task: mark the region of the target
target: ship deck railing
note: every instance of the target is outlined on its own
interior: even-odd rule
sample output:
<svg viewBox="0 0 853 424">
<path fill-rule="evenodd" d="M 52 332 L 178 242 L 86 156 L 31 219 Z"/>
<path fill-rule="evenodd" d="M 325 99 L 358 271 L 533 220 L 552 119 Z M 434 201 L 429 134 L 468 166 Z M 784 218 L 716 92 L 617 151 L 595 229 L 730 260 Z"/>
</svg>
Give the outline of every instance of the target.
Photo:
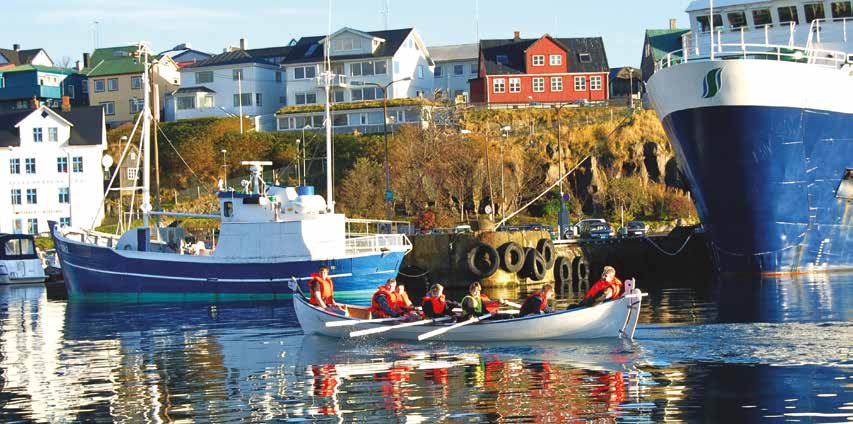
<svg viewBox="0 0 853 424">
<path fill-rule="evenodd" d="M 406 221 L 380 220 L 370 219 L 346 218 L 346 231 L 347 237 L 357 237 L 378 234 L 414 234 L 414 227 L 410 222 Z"/>
<path fill-rule="evenodd" d="M 767 60 L 804 63 L 838 69 L 845 65 L 851 65 L 847 52 L 786 45 L 776 45 L 737 43 L 722 43 L 714 46 L 714 53 L 699 54 L 694 51 L 691 56 L 691 49 L 682 49 L 667 53 L 666 57 L 657 62 L 656 71 L 692 61 L 729 60 L 739 59 L 744 60 Z"/>
<path fill-rule="evenodd" d="M 117 246 L 120 236 L 118 235 L 92 230 L 88 230 L 76 228 L 67 228 L 60 232 L 65 237 L 72 240 L 78 240 L 82 243 L 90 244 L 98 246 L 113 248 Z"/>
<path fill-rule="evenodd" d="M 345 244 L 346 251 L 351 254 L 380 253 L 390 251 L 397 251 L 410 250 L 412 245 L 406 234 L 374 234 L 363 236 L 350 238 L 346 239 Z"/>
</svg>

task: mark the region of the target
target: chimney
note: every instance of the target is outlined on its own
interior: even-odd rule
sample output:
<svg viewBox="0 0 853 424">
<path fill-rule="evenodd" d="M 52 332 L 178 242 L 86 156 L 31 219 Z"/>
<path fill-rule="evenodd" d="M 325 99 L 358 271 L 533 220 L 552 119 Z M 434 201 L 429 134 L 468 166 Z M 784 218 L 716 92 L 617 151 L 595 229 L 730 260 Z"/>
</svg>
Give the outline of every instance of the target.
<svg viewBox="0 0 853 424">
<path fill-rule="evenodd" d="M 20 50 L 20 44 L 13 44 L 13 50 L 17 52 L 18 51 Z"/>
<path fill-rule="evenodd" d="M 514 31 L 513 41 L 519 41 L 521 37 L 520 36 L 520 31 Z"/>
<path fill-rule="evenodd" d="M 89 67 L 90 57 L 89 53 L 83 53 L 83 66 L 84 68 L 88 68 Z"/>
<path fill-rule="evenodd" d="M 69 96 L 62 96 L 61 101 L 61 111 L 64 112 L 70 112 L 71 109 L 70 98 Z"/>
<path fill-rule="evenodd" d="M 241 38 L 239 42 L 239 46 L 241 50 L 246 50 L 247 48 L 247 43 L 245 38 Z"/>
<path fill-rule="evenodd" d="M 670 20 L 669 18 L 669 29 L 671 30 L 675 30 L 677 27 L 677 21 L 675 18 L 671 18 Z"/>
<path fill-rule="evenodd" d="M 30 102 L 31 104 L 32 109 L 37 109 L 40 107 L 40 103 L 37 97 L 35 96 L 33 96 Z"/>
</svg>

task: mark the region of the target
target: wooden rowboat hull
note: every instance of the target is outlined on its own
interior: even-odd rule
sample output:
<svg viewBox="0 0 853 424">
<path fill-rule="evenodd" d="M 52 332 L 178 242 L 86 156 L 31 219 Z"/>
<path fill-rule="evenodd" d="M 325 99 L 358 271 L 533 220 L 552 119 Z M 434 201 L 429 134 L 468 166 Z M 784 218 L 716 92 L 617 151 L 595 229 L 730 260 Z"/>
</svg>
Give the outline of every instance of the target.
<svg viewBox="0 0 853 424">
<path fill-rule="evenodd" d="M 638 288 L 630 296 L 603 303 L 594 307 L 560 311 L 554 313 L 499 320 L 489 320 L 455 329 L 429 340 L 461 342 L 492 342 L 548 340 L 574 340 L 604 338 L 631 337 L 636 326 L 640 308 L 641 293 Z M 295 311 L 299 322 L 306 335 L 314 334 L 340 338 L 348 338 L 351 331 L 387 326 L 394 324 L 376 323 L 365 323 L 353 326 L 327 327 L 326 322 L 358 319 L 335 315 L 314 307 L 300 295 L 293 295 Z M 449 325 L 443 323 L 408 327 L 391 330 L 375 335 L 386 339 L 417 341 L 419 335 Z"/>
</svg>

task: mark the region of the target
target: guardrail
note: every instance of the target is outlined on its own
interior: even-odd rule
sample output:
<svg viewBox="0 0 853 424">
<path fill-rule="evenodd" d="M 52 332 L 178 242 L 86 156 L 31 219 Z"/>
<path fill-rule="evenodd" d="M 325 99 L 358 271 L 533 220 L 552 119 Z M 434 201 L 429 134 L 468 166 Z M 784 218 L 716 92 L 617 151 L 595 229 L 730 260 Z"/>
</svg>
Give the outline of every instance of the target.
<svg viewBox="0 0 853 424">
<path fill-rule="evenodd" d="M 374 235 L 350 238 L 346 239 L 345 246 L 348 253 L 375 253 L 393 250 L 406 250 L 411 249 L 412 244 L 404 234 L 377 234 Z"/>
<path fill-rule="evenodd" d="M 713 60 L 737 59 L 772 60 L 814 64 L 816 65 L 837 68 L 849 62 L 846 52 L 785 45 L 776 45 L 737 43 L 723 43 L 714 46 Z M 681 49 L 667 53 L 666 57 L 657 62 L 657 70 L 666 68 L 691 61 L 704 60 L 711 60 L 711 54 L 690 56 L 690 49 Z"/>
<path fill-rule="evenodd" d="M 346 231 L 347 237 L 353 237 L 377 234 L 414 234 L 414 227 L 410 222 L 406 221 L 380 220 L 368 219 L 348 218 L 346 221 Z"/>
</svg>

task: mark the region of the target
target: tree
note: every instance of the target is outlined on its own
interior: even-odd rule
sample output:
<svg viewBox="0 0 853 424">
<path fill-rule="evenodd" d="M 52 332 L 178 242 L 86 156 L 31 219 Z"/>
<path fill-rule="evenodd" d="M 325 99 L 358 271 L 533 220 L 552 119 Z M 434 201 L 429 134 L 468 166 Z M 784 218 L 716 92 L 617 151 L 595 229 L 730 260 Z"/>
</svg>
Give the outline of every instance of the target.
<svg viewBox="0 0 853 424">
<path fill-rule="evenodd" d="M 339 190 L 340 205 L 349 215 L 366 218 L 376 218 L 382 216 L 384 208 L 384 178 L 382 165 L 370 159 L 363 157 L 358 159 L 343 180 Z"/>
</svg>

